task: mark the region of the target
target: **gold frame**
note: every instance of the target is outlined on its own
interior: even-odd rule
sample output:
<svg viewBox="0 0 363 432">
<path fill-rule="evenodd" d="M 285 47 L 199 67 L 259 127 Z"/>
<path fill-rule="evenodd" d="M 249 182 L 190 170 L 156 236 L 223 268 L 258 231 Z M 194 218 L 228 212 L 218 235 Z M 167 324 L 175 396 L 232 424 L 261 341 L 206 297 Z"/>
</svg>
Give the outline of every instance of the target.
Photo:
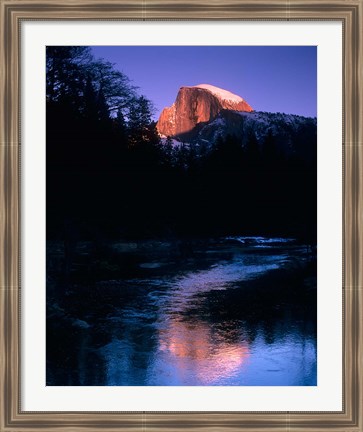
<svg viewBox="0 0 363 432">
<path fill-rule="evenodd" d="M 363 431 L 363 374 L 359 371 L 363 358 L 362 353 L 363 331 L 362 292 L 363 282 L 361 269 L 363 244 L 363 230 L 359 230 L 359 224 L 362 220 L 363 160 L 363 0 L 173 0 L 103 0 L 0 0 L 0 224 L 0 432 L 65 431 L 100 431 L 104 429 L 115 431 L 174 431 L 185 429 L 192 431 L 250 431 L 273 430 L 314 431 L 333 430 L 337 432 Z M 284 21 L 315 20 L 340 20 L 343 24 L 343 127 L 342 149 L 344 158 L 343 171 L 343 252 L 344 277 L 342 285 L 343 305 L 343 387 L 344 405 L 342 411 L 332 412 L 108 412 L 21 412 L 20 397 L 20 293 L 20 148 L 20 34 L 21 20 L 43 20 L 102 19 L 139 20 L 275 20 Z"/>
</svg>

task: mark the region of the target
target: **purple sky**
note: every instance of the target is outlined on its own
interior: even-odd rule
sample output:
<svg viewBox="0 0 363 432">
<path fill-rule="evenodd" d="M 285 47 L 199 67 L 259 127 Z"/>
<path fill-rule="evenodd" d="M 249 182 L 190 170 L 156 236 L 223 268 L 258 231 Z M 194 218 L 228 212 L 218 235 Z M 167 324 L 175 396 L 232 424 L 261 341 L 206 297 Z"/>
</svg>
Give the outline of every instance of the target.
<svg viewBox="0 0 363 432">
<path fill-rule="evenodd" d="M 317 48 L 309 46 L 248 47 L 236 46 L 96 46 L 91 47 L 96 58 L 101 57 L 115 64 L 115 67 L 125 73 L 131 80 L 133 85 L 139 87 L 139 93 L 144 95 L 154 103 L 156 120 L 164 107 L 173 104 L 180 87 L 201 84 L 211 84 L 225 89 L 242 97 L 257 111 L 280 112 L 315 117 L 317 112 Z"/>
</svg>

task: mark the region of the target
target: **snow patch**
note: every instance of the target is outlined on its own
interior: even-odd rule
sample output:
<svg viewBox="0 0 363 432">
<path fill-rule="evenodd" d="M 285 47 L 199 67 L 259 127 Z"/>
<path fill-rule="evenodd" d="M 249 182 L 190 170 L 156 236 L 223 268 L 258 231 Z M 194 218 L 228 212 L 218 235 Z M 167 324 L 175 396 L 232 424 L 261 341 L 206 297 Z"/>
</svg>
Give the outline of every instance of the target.
<svg viewBox="0 0 363 432">
<path fill-rule="evenodd" d="M 209 84 L 198 84 L 200 85 L 193 86 L 191 87 L 205 89 L 209 91 L 213 94 L 221 99 L 226 100 L 237 103 L 244 102 L 244 99 L 239 96 L 232 93 L 228 91 Z"/>
<path fill-rule="evenodd" d="M 210 125 L 214 125 L 214 126 L 216 125 L 225 126 L 225 120 L 223 119 L 224 118 L 218 117 L 210 123 Z"/>
<path fill-rule="evenodd" d="M 176 139 L 172 138 L 171 137 L 169 141 L 174 149 L 176 146 L 177 148 L 182 146 L 183 144 L 182 142 Z M 168 138 L 164 135 L 159 137 L 161 138 L 161 144 L 164 145 L 167 143 Z"/>
</svg>

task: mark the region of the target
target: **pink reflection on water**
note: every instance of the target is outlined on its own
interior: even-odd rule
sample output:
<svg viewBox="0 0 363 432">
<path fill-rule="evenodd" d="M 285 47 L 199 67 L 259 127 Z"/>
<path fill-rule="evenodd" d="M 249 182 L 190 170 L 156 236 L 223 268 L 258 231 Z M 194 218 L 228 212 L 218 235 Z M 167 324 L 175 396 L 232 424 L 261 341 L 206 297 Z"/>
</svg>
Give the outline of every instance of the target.
<svg viewBox="0 0 363 432">
<path fill-rule="evenodd" d="M 248 344 L 240 337 L 236 340 L 231 340 L 227 331 L 212 334 L 211 327 L 206 324 L 201 322 L 194 324 L 181 321 L 172 321 L 166 329 L 160 330 L 159 335 L 159 344 L 160 349 L 168 358 L 178 372 L 179 378 L 183 381 L 190 381 L 190 378 L 195 377 L 197 382 L 201 385 L 211 385 L 223 378 L 230 377 L 240 372 L 242 366 L 246 361 L 250 355 Z"/>
</svg>

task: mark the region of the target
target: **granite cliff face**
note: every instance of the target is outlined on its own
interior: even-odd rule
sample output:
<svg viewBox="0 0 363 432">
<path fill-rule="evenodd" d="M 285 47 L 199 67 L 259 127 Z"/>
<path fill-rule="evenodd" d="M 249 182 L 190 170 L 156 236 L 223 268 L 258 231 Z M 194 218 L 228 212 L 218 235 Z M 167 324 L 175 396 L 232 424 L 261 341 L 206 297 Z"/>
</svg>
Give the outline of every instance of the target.
<svg viewBox="0 0 363 432">
<path fill-rule="evenodd" d="M 253 111 L 252 107 L 245 101 L 241 97 L 220 88 L 206 84 L 189 87 L 181 87 L 179 91 L 175 103 L 170 107 L 164 108 L 157 123 L 157 128 L 160 134 L 173 137 L 187 133 L 200 123 L 205 123 L 214 120 L 222 110 L 229 110 L 245 112 L 249 112 Z"/>
</svg>

